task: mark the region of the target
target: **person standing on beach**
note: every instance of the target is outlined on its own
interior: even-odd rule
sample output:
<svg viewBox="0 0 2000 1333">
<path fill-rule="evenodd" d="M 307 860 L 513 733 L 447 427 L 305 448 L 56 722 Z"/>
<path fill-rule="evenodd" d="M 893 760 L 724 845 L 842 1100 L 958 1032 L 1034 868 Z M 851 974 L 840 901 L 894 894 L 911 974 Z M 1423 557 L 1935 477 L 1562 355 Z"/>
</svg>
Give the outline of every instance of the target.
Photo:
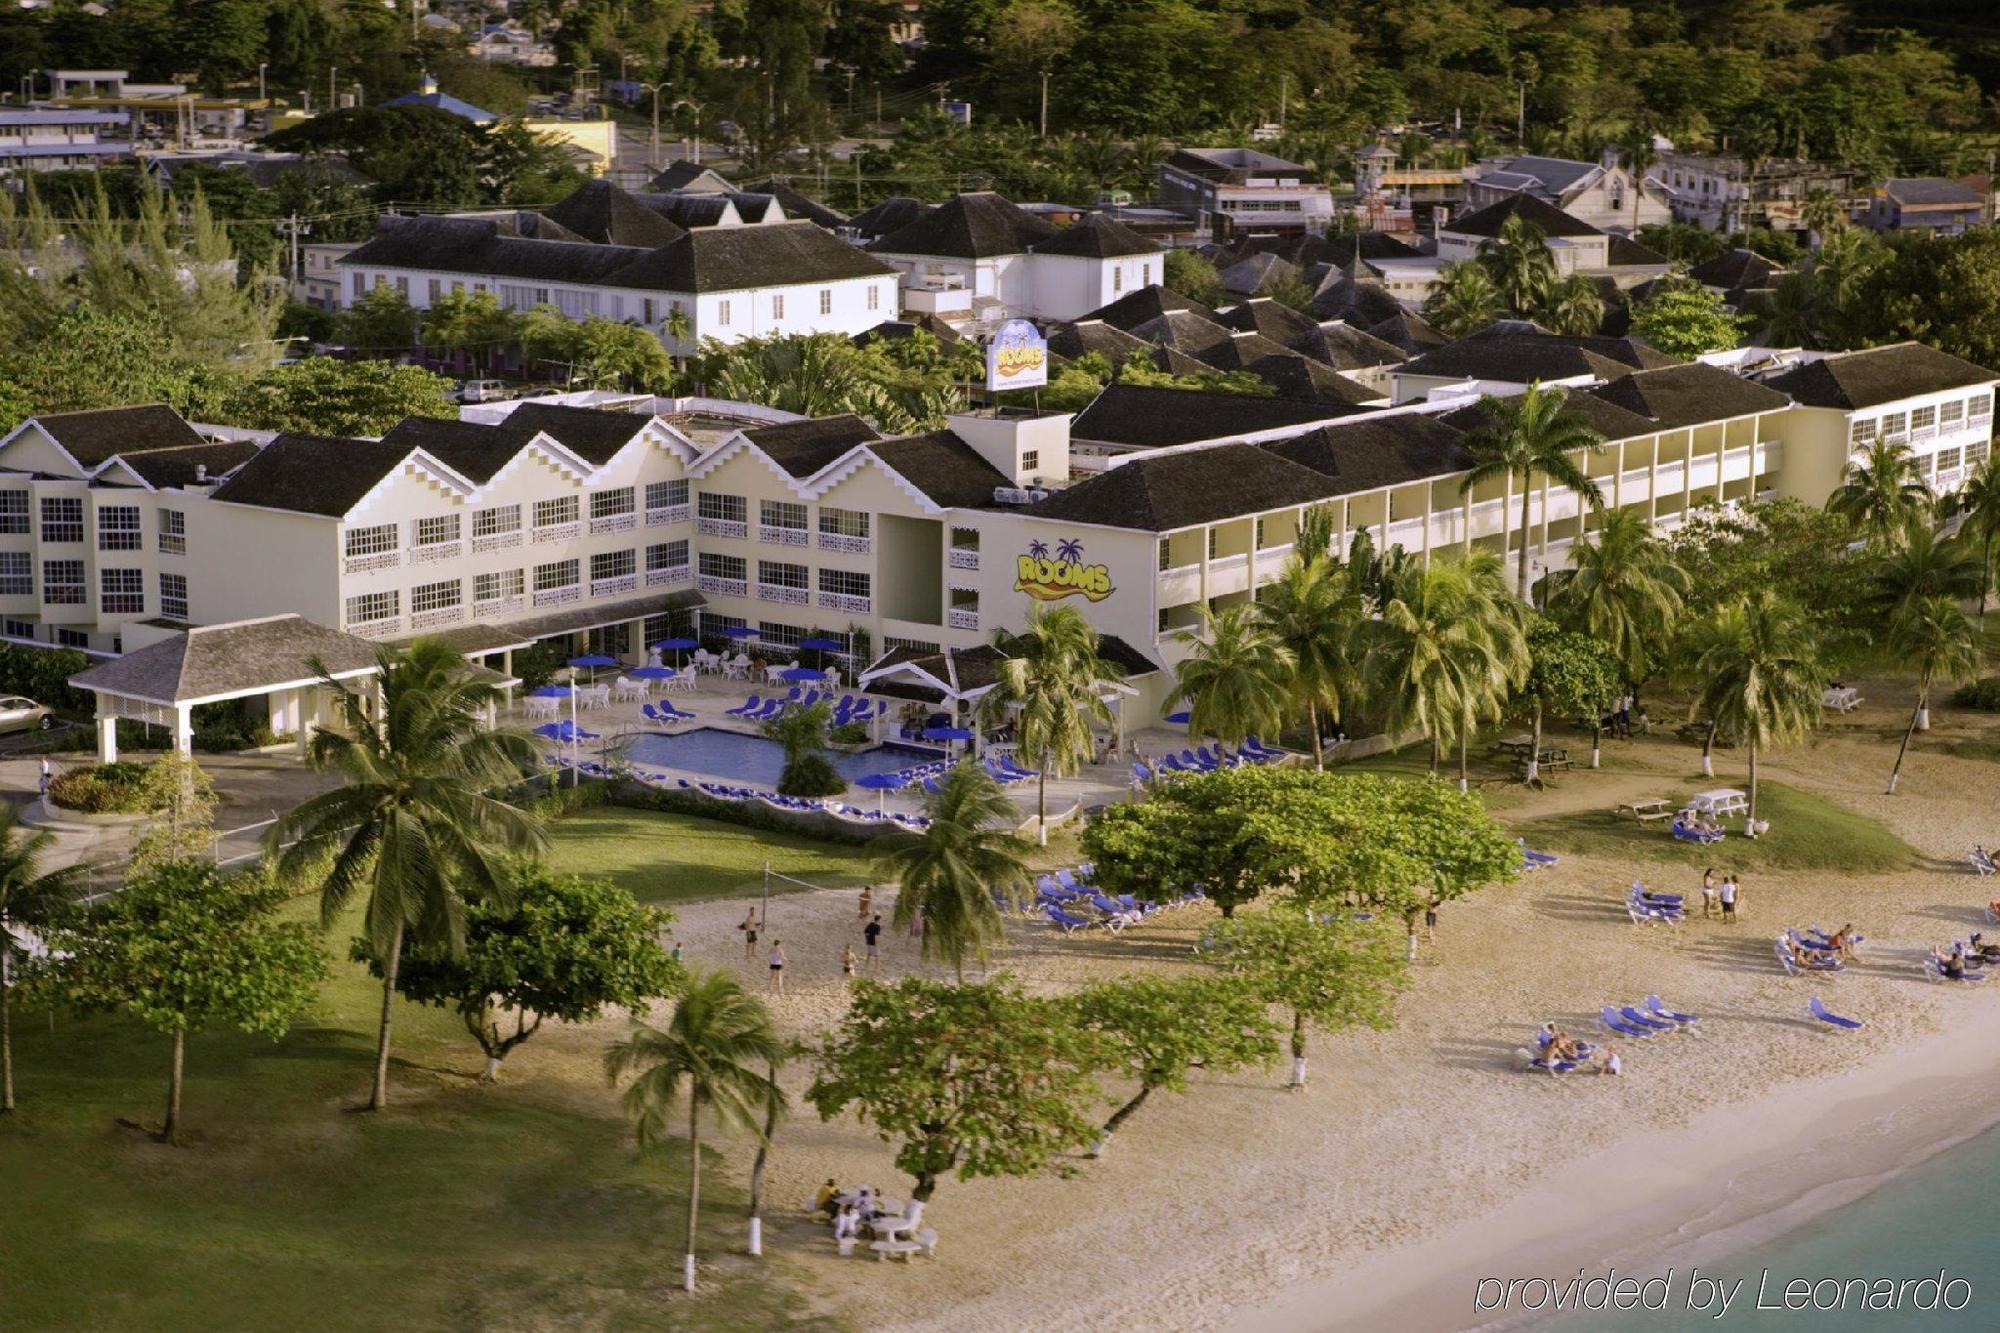
<svg viewBox="0 0 2000 1333">
<path fill-rule="evenodd" d="M 881 916 L 877 914 L 872 917 L 864 931 L 866 958 L 870 971 L 874 970 L 879 960 L 879 938 L 882 931 Z"/>
<path fill-rule="evenodd" d="M 768 956 L 770 977 L 775 990 L 780 995 L 784 994 L 783 971 L 786 961 L 786 957 L 780 941 L 774 941 Z"/>
<path fill-rule="evenodd" d="M 1435 932 L 1438 920 L 1438 910 L 1441 903 L 1441 898 L 1434 894 L 1427 901 L 1424 915 L 1425 937 L 1426 944 L 1435 944 Z"/>
<path fill-rule="evenodd" d="M 1704 869 L 1701 888 L 1704 919 L 1714 916 L 1717 904 L 1717 884 L 1714 871 L 1712 867 Z"/>
<path fill-rule="evenodd" d="M 1726 924 L 1734 924 L 1737 918 L 1737 905 L 1739 891 L 1734 872 L 1727 872 L 1723 879 L 1720 891 L 1723 919 Z"/>
<path fill-rule="evenodd" d="M 872 907 L 872 885 L 864 885 L 859 896 L 859 920 L 865 923 L 870 915 Z"/>
<path fill-rule="evenodd" d="M 738 929 L 745 935 L 745 957 L 747 963 L 754 958 L 754 952 L 757 941 L 757 923 L 755 907 L 752 907 Z"/>
<path fill-rule="evenodd" d="M 41 796 L 46 797 L 52 780 L 53 774 L 51 761 L 47 756 L 43 756 L 40 761 L 39 770 L 39 788 Z"/>
</svg>

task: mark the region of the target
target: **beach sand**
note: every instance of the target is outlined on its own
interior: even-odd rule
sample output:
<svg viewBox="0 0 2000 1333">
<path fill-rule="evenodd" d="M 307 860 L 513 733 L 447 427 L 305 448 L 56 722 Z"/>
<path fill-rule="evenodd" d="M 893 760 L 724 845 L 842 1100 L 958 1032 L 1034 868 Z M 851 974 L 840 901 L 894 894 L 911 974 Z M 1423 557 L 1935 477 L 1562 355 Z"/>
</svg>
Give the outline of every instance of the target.
<svg viewBox="0 0 2000 1333">
<path fill-rule="evenodd" d="M 1922 867 L 1887 875 L 1746 873 L 1742 923 L 1694 921 L 1678 936 L 1632 926 L 1619 905 L 1630 881 L 1697 895 L 1687 868 L 1581 857 L 1446 908 L 1436 948 L 1424 948 L 1391 1030 L 1313 1038 L 1309 1087 L 1287 1092 L 1281 1066 L 1198 1080 L 1187 1097 L 1157 1096 L 1127 1125 L 1104 1160 L 1077 1162 L 1073 1179 L 944 1181 L 925 1218 L 942 1235 L 936 1262 L 894 1266 L 843 1259 L 798 1208 L 826 1176 L 907 1197 L 889 1147 L 851 1118 L 824 1124 L 804 1107 L 782 1129 L 770 1171 L 766 1242 L 833 1312 L 863 1327 L 943 1330 L 1144 1325 L 1158 1329 L 1472 1326 L 1475 1277 L 1644 1261 L 1667 1248 L 1719 1244 L 1841 1202 L 1901 1163 L 1965 1137 L 2000 1115 L 1989 1090 L 2000 1058 L 1993 993 L 1925 983 L 1916 961 L 1923 947 L 1978 928 L 1989 887 L 1964 865 L 1969 846 L 2000 842 L 2000 770 L 1990 758 L 1951 756 L 1953 740 L 2000 737 L 2000 720 L 1942 710 L 1906 763 L 1899 796 L 1881 795 L 1909 692 L 1870 681 L 1870 707 L 1830 722 L 1811 742 L 1766 756 L 1762 773 L 1888 823 L 1923 856 Z M 992 965 L 1053 994 L 1123 972 L 1196 970 L 1191 946 L 1214 915 L 1204 906 L 1110 937 L 1016 927 Z M 772 998 L 782 1024 L 807 1037 L 836 1023 L 846 1000 L 839 953 L 860 939 L 854 892 L 774 898 L 767 935 L 785 941 L 788 995 Z M 1625 1043 L 1626 1076 L 1557 1079 L 1519 1072 L 1514 1054 L 1545 1019 L 1596 1039 L 1598 1007 L 1655 993 L 1703 1016 L 1702 1034 Z M 1576 772 L 1525 810 L 1597 809 L 1692 782 L 1697 752 L 1667 739 L 1608 746 L 1602 773 Z M 1786 979 L 1771 956 L 1775 932 L 1812 921 L 1853 922 L 1868 938 L 1860 964 L 1838 978 Z M 694 963 L 738 966 L 756 989 L 767 987 L 762 951 L 747 964 L 740 938 L 741 899 L 684 906 L 677 931 Z M 1870 1025 L 1846 1037 L 1816 1031 L 1804 1011 L 1813 993 Z M 921 969 L 914 941 L 890 933 L 880 976 Z M 610 1031 L 600 1024 L 562 1037 L 579 1059 Z M 1722 752 L 1713 785 L 1742 785 L 1740 753 Z M 725 1143 L 732 1174 L 747 1170 L 749 1148 Z M 795 1094 L 810 1077 L 804 1062 L 786 1077 Z"/>
</svg>

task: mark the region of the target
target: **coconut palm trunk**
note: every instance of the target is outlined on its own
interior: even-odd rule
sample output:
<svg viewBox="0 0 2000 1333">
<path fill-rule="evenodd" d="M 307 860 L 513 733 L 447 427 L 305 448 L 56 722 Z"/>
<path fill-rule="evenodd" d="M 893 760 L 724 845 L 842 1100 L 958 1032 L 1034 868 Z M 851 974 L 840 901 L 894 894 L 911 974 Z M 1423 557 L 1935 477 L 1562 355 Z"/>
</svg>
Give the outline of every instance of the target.
<svg viewBox="0 0 2000 1333">
<path fill-rule="evenodd" d="M 1707 728 L 1704 738 L 1701 759 L 1701 773 L 1704 778 L 1714 778 L 1713 757 L 1713 750 L 1717 734 L 1718 724 L 1715 720 L 1711 720 Z"/>
<path fill-rule="evenodd" d="M 698 1215 L 701 1162 L 699 1136 L 699 1097 L 689 1096 L 689 1160 L 690 1172 L 683 1282 L 684 1290 L 692 1292 L 696 1287 L 696 1231 Z"/>
<path fill-rule="evenodd" d="M 1309 703 L 1307 709 L 1308 720 L 1311 731 L 1314 763 L 1316 771 L 1324 771 L 1324 762 L 1321 730 L 1318 722 L 1318 713 L 1316 705 Z"/>
<path fill-rule="evenodd" d="M 1524 475 L 1522 479 L 1521 526 L 1522 541 L 1517 563 L 1518 595 L 1522 601 L 1531 601 L 1529 548 L 1532 534 L 1531 512 L 1532 494 L 1532 475 Z"/>
<path fill-rule="evenodd" d="M 0 1114 L 12 1112 L 15 1108 L 11 1037 L 11 1006 L 10 965 L 7 956 L 11 949 L 4 934 L 0 934 Z"/>
<path fill-rule="evenodd" d="M 1038 845 L 1046 847 L 1048 839 L 1047 800 L 1047 775 L 1048 761 L 1045 755 L 1038 764 L 1037 789 L 1037 817 Z"/>
<path fill-rule="evenodd" d="M 1754 827 L 1756 819 L 1758 788 L 1757 745 L 1754 729 L 1748 736 L 1748 767 L 1749 799 L 1746 828 Z"/>
<path fill-rule="evenodd" d="M 753 1256 L 762 1256 L 761 1233 L 761 1212 L 763 1177 L 783 1106 L 780 1097 L 774 1096 L 767 1101 L 763 1132 L 754 1157 L 749 1183 L 748 1218 L 748 1252 Z M 767 1077 L 775 1088 L 778 1070 L 775 1062 L 767 1065 Z"/>
<path fill-rule="evenodd" d="M 391 1046 L 393 1010 L 400 959 L 406 927 L 400 922 L 395 928 L 389 948 L 384 960 L 384 983 L 373 1086 L 368 1110 L 381 1110 L 387 1106 L 387 1079 Z"/>
<path fill-rule="evenodd" d="M 1302 1010 L 1295 1010 L 1290 1042 L 1292 1058 L 1291 1088 L 1302 1088 L 1306 1083 L 1306 1039 L 1305 1016 Z"/>
<path fill-rule="evenodd" d="M 1920 690 L 1915 708 L 1901 741 L 1885 794 L 1895 795 L 1900 774 L 1913 734 L 1920 729 L 1919 720 L 1927 710 L 1928 688 Z"/>
<path fill-rule="evenodd" d="M 1527 757 L 1524 784 L 1532 788 L 1539 785 L 1539 756 L 1541 745 L 1543 718 L 1542 699 L 1536 695 L 1533 706 L 1530 749 Z"/>
<path fill-rule="evenodd" d="M 1459 763 L 1458 788 L 1462 794 L 1469 791 L 1469 734 L 1471 729 L 1468 725 L 1462 727 L 1459 739 L 1458 753 Z"/>
</svg>

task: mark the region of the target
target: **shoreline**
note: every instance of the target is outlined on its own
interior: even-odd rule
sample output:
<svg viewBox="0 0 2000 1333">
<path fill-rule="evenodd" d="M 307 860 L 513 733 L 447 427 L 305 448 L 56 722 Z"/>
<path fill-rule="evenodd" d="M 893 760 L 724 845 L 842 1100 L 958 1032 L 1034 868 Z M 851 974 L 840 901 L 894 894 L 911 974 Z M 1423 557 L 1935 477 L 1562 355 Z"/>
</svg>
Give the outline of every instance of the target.
<svg viewBox="0 0 2000 1333">
<path fill-rule="evenodd" d="M 1340 1275 L 1295 1282 L 1269 1301 L 1237 1311 L 1225 1326 L 1248 1333 L 1318 1333 L 1392 1326 L 1420 1333 L 1521 1328 L 1560 1318 L 1548 1312 L 1484 1313 L 1474 1311 L 1474 1288 L 1481 1277 L 1600 1276 L 1611 1266 L 1642 1281 L 1674 1268 L 1677 1282 L 1692 1267 L 1724 1263 L 1785 1236 L 1889 1183 L 1908 1170 L 2000 1124 L 2000 1031 L 1981 1010 L 1968 1008 L 1957 1018 L 1889 1058 L 1831 1076 L 1794 1081 L 1753 1100 L 1709 1107 L 1675 1132 L 1636 1132 L 1561 1169 L 1558 1179 L 1521 1192 L 1498 1207 L 1362 1262 Z M 1816 1175 L 1819 1180 L 1802 1190 L 1796 1182 Z"/>
</svg>

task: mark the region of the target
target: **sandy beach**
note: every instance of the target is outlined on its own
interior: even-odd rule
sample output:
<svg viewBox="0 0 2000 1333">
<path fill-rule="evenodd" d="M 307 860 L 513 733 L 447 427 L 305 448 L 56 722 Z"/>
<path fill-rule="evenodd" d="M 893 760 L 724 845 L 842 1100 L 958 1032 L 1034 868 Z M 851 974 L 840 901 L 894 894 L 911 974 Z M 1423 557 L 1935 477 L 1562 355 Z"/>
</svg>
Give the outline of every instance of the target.
<svg viewBox="0 0 2000 1333">
<path fill-rule="evenodd" d="M 2000 736 L 2000 720 L 1944 710 L 1910 756 L 1897 797 L 1881 794 L 1908 695 L 1871 683 L 1872 705 L 1767 760 L 1763 773 L 1888 824 L 1920 853 L 1920 866 L 1888 875 L 1746 873 L 1743 922 L 1693 921 L 1677 936 L 1632 926 L 1620 904 L 1631 880 L 1694 895 L 1699 878 L 1684 867 L 1566 856 L 1558 866 L 1447 907 L 1435 947 L 1424 948 L 1392 1030 L 1314 1038 L 1310 1087 L 1288 1093 L 1281 1068 L 1199 1080 L 1188 1097 L 1154 1097 L 1101 1161 L 1077 1161 L 1074 1178 L 942 1183 L 926 1217 L 942 1235 L 936 1262 L 892 1266 L 838 1259 L 822 1230 L 796 1211 L 821 1179 L 871 1183 L 900 1198 L 909 1186 L 869 1128 L 800 1110 L 782 1132 L 772 1166 L 767 1245 L 836 1314 L 864 1327 L 947 1330 L 1146 1324 L 1163 1329 L 1461 1328 L 1478 1324 L 1471 1297 L 1478 1276 L 1534 1274 L 1722 1250 L 1852 1197 L 1875 1181 L 2000 1119 L 2000 1039 L 1994 994 L 1926 983 L 1916 962 L 1924 947 L 1979 928 L 1989 886 L 1965 868 L 1970 845 L 2000 842 L 1994 761 L 1948 753 L 1954 742 Z M 1015 927 L 993 965 L 1051 994 L 1122 972 L 1186 970 L 1211 911 L 1199 907 L 1108 938 Z M 854 893 L 829 891 L 773 899 L 770 927 L 791 958 L 779 1019 L 807 1037 L 835 1023 L 846 1002 L 839 953 L 860 934 Z M 1519 1072 L 1514 1053 L 1547 1018 L 1596 1038 L 1598 1006 L 1654 994 L 1703 1016 L 1702 1033 L 1626 1045 L 1626 1077 L 1556 1079 Z M 1602 772 L 1575 772 L 1527 811 L 1595 810 L 1695 779 L 1696 751 L 1668 739 L 1608 746 Z M 1813 921 L 1854 923 L 1868 938 L 1860 963 L 1838 978 L 1786 979 L 1771 956 L 1774 932 Z M 756 988 L 768 984 L 762 957 L 744 959 L 741 899 L 685 906 L 677 931 L 694 962 L 738 966 Z M 1804 1014 L 1811 994 L 1870 1024 L 1851 1036 L 1819 1032 Z M 914 940 L 890 936 L 879 976 L 920 968 Z M 565 1033 L 563 1058 L 585 1058 L 605 1031 Z M 1739 756 L 1721 754 L 1714 786 L 1741 783 Z"/>
</svg>

